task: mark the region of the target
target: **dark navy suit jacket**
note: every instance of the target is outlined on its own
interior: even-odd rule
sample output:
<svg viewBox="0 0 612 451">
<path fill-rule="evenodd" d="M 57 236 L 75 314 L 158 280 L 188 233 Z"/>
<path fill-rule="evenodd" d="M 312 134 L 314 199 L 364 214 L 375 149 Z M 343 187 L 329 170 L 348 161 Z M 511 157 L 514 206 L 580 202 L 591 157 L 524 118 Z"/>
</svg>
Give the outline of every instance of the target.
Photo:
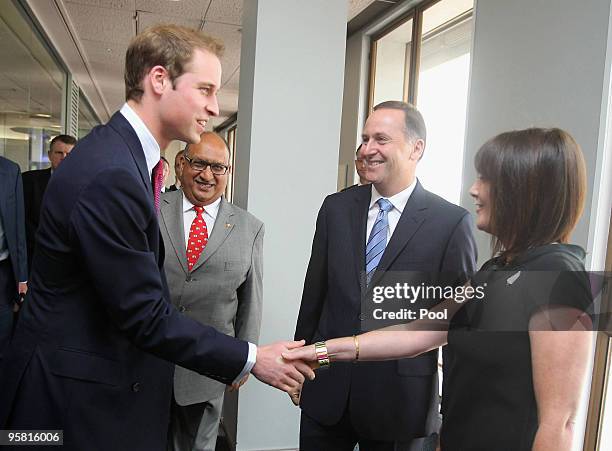
<svg viewBox="0 0 612 451">
<path fill-rule="evenodd" d="M 23 189 L 24 195 L 25 217 L 27 246 L 28 256 L 28 267 L 31 268 L 32 259 L 34 254 L 35 234 L 38 228 L 43 198 L 47 186 L 50 179 L 52 170 L 49 168 L 42 170 L 36 170 L 28 171 L 23 173 Z"/>
<path fill-rule="evenodd" d="M 304 413 L 325 426 L 337 423 L 348 407 L 352 424 L 363 437 L 389 441 L 405 441 L 425 435 L 425 424 L 431 397 L 433 376 L 437 368 L 437 350 L 415 358 L 381 362 L 333 363 L 328 370 L 319 371 L 315 380 L 304 385 L 300 404 Z M 305 339 L 307 343 L 361 333 L 363 318 L 360 303 L 366 292 L 364 285 L 367 214 L 371 197 L 371 185 L 363 185 L 328 196 L 320 209 L 294 339 Z M 460 284 L 475 270 L 476 248 L 472 232 L 472 221 L 467 211 L 427 191 L 417 182 L 379 264 L 369 288 L 381 281 L 385 271 L 399 271 L 412 274 L 428 273 L 432 284 Z"/>
<path fill-rule="evenodd" d="M 63 429 L 65 450 L 165 450 L 174 363 L 226 383 L 231 383 L 241 371 L 247 358 L 249 344 L 220 333 L 181 314 L 170 304 L 166 282 L 162 270 L 164 254 L 153 199 L 150 177 L 141 145 L 133 129 L 120 113 L 116 113 L 107 125 L 97 127 L 75 147 L 50 180 L 43 204 L 28 294 L 11 348 L 0 369 L 0 429 Z"/>
<path fill-rule="evenodd" d="M 3 157 L 0 157 L 0 217 L 2 221 L 6 242 L 8 248 L 16 284 L 27 280 L 26 236 L 25 238 L 23 192 L 21 174 L 17 164 Z"/>
</svg>

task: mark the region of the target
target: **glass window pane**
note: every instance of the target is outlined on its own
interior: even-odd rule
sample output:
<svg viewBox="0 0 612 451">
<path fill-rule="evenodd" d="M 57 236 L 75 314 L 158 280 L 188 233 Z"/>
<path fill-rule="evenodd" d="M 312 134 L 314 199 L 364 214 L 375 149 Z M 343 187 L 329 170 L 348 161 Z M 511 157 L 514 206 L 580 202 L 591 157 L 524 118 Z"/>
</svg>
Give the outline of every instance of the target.
<svg viewBox="0 0 612 451">
<path fill-rule="evenodd" d="M 100 122 L 84 96 L 81 91 L 79 97 L 78 130 L 78 139 L 80 139 L 87 135 L 91 129 L 100 124 Z"/>
<path fill-rule="evenodd" d="M 410 56 L 412 48 L 412 31 L 413 21 L 410 19 L 382 37 L 375 41 L 375 60 L 372 107 L 381 102 L 389 100 L 406 100 L 408 91 Z"/>
<path fill-rule="evenodd" d="M 65 74 L 42 43 L 32 26 L 21 14 L 11 2 L 4 2 L 0 12 L 0 60 L 11 63 L 0 66 L 0 154 L 18 163 L 23 171 L 48 166 L 47 152 L 50 139 L 62 131 L 62 101 L 65 83 Z"/>
<path fill-rule="evenodd" d="M 421 43 L 417 96 L 417 106 L 425 118 L 428 130 L 425 154 L 417 169 L 417 174 L 426 188 L 455 203 L 459 203 L 460 197 L 465 127 L 472 34 L 472 20 L 470 12 L 473 7 L 473 0 L 442 0 L 423 12 L 423 32 Z M 444 161 L 445 165 L 440 165 L 439 161 Z"/>
<path fill-rule="evenodd" d="M 233 125 L 227 132 L 226 138 L 230 152 L 231 158 L 230 165 L 232 166 L 232 170 L 228 175 L 228 181 L 225 194 L 226 199 L 230 202 L 233 200 L 234 182 L 234 177 L 233 177 L 235 165 L 236 157 L 236 147 L 237 125 Z"/>
</svg>

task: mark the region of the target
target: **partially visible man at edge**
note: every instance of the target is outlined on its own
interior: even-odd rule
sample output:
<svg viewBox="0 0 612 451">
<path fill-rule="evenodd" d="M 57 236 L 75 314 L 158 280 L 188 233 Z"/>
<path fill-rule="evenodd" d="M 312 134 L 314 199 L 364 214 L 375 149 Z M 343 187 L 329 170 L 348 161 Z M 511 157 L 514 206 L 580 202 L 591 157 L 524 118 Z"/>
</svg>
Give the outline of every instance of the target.
<svg viewBox="0 0 612 451">
<path fill-rule="evenodd" d="M 366 178 L 366 167 L 367 163 L 362 151 L 362 143 L 357 148 L 355 154 L 355 159 L 354 163 L 358 178 L 358 183 L 344 188 L 340 192 L 359 186 L 368 184 L 372 183 Z"/>
<path fill-rule="evenodd" d="M 290 366 L 279 357 L 282 352 L 302 342 L 284 342 L 260 347 L 223 334 L 180 314 L 170 303 L 167 285 L 163 271 L 163 252 L 155 205 L 158 201 L 160 151 L 175 139 L 197 144 L 209 118 L 218 115 L 217 91 L 221 81 L 221 43 L 201 32 L 174 25 L 158 25 L 136 36 L 127 49 L 125 77 L 127 103 L 104 126 L 97 127 L 77 145 L 69 159 L 56 171 L 46 190 L 28 294 L 13 341 L 0 368 L 0 429 L 39 430 L 63 430 L 63 450 L 165 450 L 174 363 L 227 384 L 236 383 L 251 371 L 261 381 L 291 393 L 298 390 L 305 377 L 315 377 L 310 368 L 301 362 Z"/>
<path fill-rule="evenodd" d="M 182 166 L 183 162 L 182 156 L 185 149 L 181 149 L 175 156 L 174 168 L 175 170 L 175 183 L 169 186 L 166 192 L 170 192 L 175 191 L 181 187 L 181 183 L 180 179 L 182 170 Z"/>
<path fill-rule="evenodd" d="M 22 177 L 23 185 L 27 248 L 28 258 L 28 269 L 31 269 L 32 260 L 34 252 L 35 238 L 35 234 L 38 228 L 43 197 L 52 174 L 59 166 L 76 145 L 77 141 L 73 136 L 62 134 L 52 138 L 49 146 L 48 157 L 51 165 L 48 169 L 33 170 L 24 172 Z"/>
</svg>

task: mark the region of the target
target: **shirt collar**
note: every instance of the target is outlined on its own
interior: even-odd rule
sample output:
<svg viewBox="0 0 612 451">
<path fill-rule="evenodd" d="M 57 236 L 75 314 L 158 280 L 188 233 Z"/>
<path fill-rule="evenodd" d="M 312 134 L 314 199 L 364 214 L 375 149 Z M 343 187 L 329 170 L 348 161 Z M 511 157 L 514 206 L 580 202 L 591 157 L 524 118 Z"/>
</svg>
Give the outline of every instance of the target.
<svg viewBox="0 0 612 451">
<path fill-rule="evenodd" d="M 221 198 L 220 196 L 216 201 L 204 207 L 205 212 L 214 219 L 216 219 L 220 206 Z M 183 213 L 193 210 L 194 206 L 187 198 L 182 190 L 181 190 L 183 198 Z"/>
<path fill-rule="evenodd" d="M 154 167 L 159 163 L 161 154 L 159 145 L 150 131 L 142 120 L 134 110 L 126 102 L 121 108 L 120 112 L 130 124 L 137 135 L 143 149 L 146 161 L 148 172 L 152 173 Z"/>
<path fill-rule="evenodd" d="M 416 176 L 412 184 L 403 190 L 396 194 L 385 199 L 389 200 L 396 210 L 397 209 L 401 215 L 410 197 L 416 186 L 417 181 Z M 384 197 L 378 192 L 372 183 L 372 188 L 371 199 L 369 207 L 371 209 L 376 203 L 379 199 Z"/>
</svg>

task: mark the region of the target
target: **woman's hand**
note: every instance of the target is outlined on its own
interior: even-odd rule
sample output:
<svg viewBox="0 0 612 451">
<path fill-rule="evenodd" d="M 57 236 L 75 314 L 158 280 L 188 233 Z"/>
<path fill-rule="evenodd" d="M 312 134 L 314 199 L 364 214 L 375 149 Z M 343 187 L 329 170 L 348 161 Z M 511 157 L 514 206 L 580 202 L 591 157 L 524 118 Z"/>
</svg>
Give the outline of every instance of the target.
<svg viewBox="0 0 612 451">
<path fill-rule="evenodd" d="M 314 345 L 308 345 L 301 347 L 292 349 L 282 354 L 284 359 L 290 361 L 295 361 L 300 360 L 309 365 L 313 369 L 319 368 L 317 356 L 315 350 Z"/>
</svg>

